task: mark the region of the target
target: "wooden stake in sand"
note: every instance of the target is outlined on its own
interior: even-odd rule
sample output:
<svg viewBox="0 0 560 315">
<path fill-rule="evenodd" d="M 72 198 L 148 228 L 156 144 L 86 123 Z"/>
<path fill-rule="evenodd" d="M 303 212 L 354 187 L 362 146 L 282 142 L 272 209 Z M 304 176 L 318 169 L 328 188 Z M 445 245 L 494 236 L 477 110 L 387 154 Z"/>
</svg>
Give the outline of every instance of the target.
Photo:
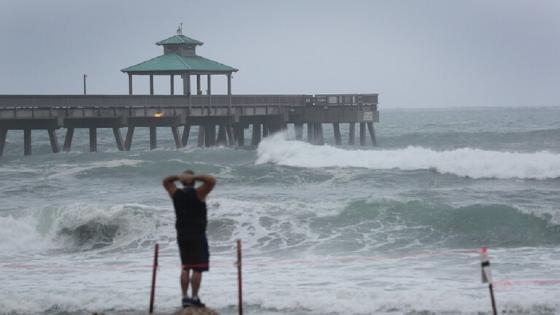
<svg viewBox="0 0 560 315">
<path fill-rule="evenodd" d="M 154 307 L 155 291 L 156 276 L 158 264 L 158 263 L 159 244 L 155 243 L 154 257 L 153 270 L 152 277 L 151 290 L 150 299 L 149 310 L 149 314 L 153 314 Z"/>
<path fill-rule="evenodd" d="M 492 307 L 494 315 L 497 315 L 497 310 L 493 289 L 493 282 L 492 275 L 490 269 L 490 263 L 487 252 L 487 248 L 483 247 L 480 251 L 482 275 L 482 282 L 484 283 L 488 283 L 489 285 L 489 289 L 491 300 Z"/>
<path fill-rule="evenodd" d="M 241 244 L 241 240 L 237 240 L 237 261 L 236 266 L 237 264 L 238 280 L 238 297 L 239 311 L 239 315 L 243 315 L 243 308 L 242 287 L 242 263 Z"/>
</svg>

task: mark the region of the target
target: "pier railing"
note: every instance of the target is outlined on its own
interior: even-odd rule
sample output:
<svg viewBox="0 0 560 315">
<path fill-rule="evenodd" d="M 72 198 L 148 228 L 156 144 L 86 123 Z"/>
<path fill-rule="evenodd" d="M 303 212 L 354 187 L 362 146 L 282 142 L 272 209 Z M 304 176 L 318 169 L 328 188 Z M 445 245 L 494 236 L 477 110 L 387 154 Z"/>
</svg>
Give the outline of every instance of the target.
<svg viewBox="0 0 560 315">
<path fill-rule="evenodd" d="M 378 94 L 358 94 L 336 95 L 325 94 L 323 95 L 235 95 L 231 96 L 225 95 L 193 95 L 189 96 L 179 95 L 174 96 L 168 95 L 46 95 L 0 95 L 0 108 L 49 108 L 72 107 L 124 107 L 163 106 L 167 107 L 200 106 L 248 106 L 296 106 L 333 105 L 345 106 L 362 105 L 377 105 Z"/>
</svg>

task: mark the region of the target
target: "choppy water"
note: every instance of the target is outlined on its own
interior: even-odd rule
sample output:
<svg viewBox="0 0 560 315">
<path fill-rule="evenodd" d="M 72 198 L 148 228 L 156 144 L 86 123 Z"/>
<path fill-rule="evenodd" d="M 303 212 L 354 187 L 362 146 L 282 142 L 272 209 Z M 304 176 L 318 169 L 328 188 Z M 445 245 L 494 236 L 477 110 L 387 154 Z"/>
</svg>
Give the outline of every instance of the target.
<svg viewBox="0 0 560 315">
<path fill-rule="evenodd" d="M 520 109 L 492 109 L 383 111 L 377 128 L 378 148 L 315 146 L 293 140 L 291 132 L 266 138 L 257 149 L 201 148 L 173 149 L 170 132 L 160 129 L 160 149 L 148 152 L 147 133 L 137 132 L 132 152 L 117 152 L 110 131 L 99 133 L 99 153 L 87 153 L 87 133 L 77 132 L 73 153 L 50 154 L 47 134 L 34 132 L 34 156 L 22 157 L 22 133 L 9 132 L 5 155 L 0 161 L 0 313 L 83 314 L 99 311 L 110 313 L 134 313 L 147 311 L 153 246 L 156 242 L 162 245 L 156 302 L 158 313 L 170 312 L 179 305 L 179 261 L 174 236 L 174 216 L 171 203 L 161 186 L 162 177 L 190 168 L 198 172 L 215 174 L 220 182 L 209 199 L 209 234 L 211 250 L 211 272 L 204 276 L 201 299 L 224 314 L 236 314 L 235 239 L 243 239 L 246 312 L 254 314 L 475 314 L 491 310 L 486 286 L 480 283 L 478 247 L 489 246 L 499 308 L 511 314 L 560 314 L 560 112 L 560 108 Z M 327 142 L 333 143 L 331 128 L 325 127 Z"/>
</svg>

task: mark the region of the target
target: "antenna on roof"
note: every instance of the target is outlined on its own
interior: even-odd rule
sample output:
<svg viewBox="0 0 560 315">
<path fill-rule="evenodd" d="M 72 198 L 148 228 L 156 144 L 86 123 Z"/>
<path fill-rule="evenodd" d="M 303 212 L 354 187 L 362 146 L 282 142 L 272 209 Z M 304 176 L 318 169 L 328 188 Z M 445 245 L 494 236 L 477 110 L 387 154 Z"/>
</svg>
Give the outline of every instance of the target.
<svg viewBox="0 0 560 315">
<path fill-rule="evenodd" d="M 182 21 L 177 29 L 177 35 L 182 35 L 182 27 L 183 23 Z"/>
</svg>

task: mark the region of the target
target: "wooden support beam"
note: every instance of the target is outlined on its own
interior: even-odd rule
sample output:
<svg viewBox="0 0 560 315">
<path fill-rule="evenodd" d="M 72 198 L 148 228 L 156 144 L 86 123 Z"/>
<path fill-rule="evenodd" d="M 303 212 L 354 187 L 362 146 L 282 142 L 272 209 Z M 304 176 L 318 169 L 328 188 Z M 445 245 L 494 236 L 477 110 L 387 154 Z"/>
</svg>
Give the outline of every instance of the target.
<svg viewBox="0 0 560 315">
<path fill-rule="evenodd" d="M 30 155 L 32 154 L 31 145 L 31 129 L 24 129 L 24 155 Z"/>
<path fill-rule="evenodd" d="M 185 147 L 187 145 L 190 133 L 190 130 L 191 126 L 189 125 L 185 125 L 183 131 L 181 139 L 182 146 Z"/>
<path fill-rule="evenodd" d="M 177 150 L 178 149 L 182 148 L 183 146 L 181 138 L 179 134 L 179 131 L 177 126 L 173 126 L 171 127 L 172 133 Z"/>
<path fill-rule="evenodd" d="M 324 140 L 322 124 L 320 123 L 316 123 L 315 127 L 316 143 L 318 145 L 324 145 Z"/>
<path fill-rule="evenodd" d="M 127 151 L 130 151 L 133 137 L 134 132 L 135 128 L 134 126 L 130 126 L 127 128 L 127 132 L 124 145 L 124 149 Z"/>
<path fill-rule="evenodd" d="M 239 146 L 244 146 L 245 134 L 244 129 L 246 128 L 242 127 L 244 126 L 238 125 L 234 127 L 234 131 L 236 140 L 236 144 Z"/>
<path fill-rule="evenodd" d="M 373 146 L 375 146 L 377 145 L 375 131 L 373 124 L 373 122 L 368 122 L 367 124 L 369 133 L 370 135 L 371 141 Z"/>
<path fill-rule="evenodd" d="M 349 135 L 348 144 L 350 145 L 354 145 L 355 143 L 355 123 L 349 123 Z"/>
<path fill-rule="evenodd" d="M 133 93 L 133 83 L 132 74 L 130 74 L 128 75 L 129 79 L 128 77 L 129 81 L 128 79 L 129 83 L 129 95 L 132 95 Z"/>
<path fill-rule="evenodd" d="M 269 122 L 268 124 L 267 122 L 267 127 L 268 131 L 267 132 L 267 136 L 269 136 L 279 131 L 280 129 L 280 124 L 279 124 L 276 122 Z"/>
<path fill-rule="evenodd" d="M 301 123 L 296 123 L 294 124 L 295 134 L 296 140 L 300 140 L 300 142 L 303 138 L 303 124 Z"/>
<path fill-rule="evenodd" d="M 2 129 L 4 128 L 0 129 L 0 156 L 2 156 L 4 151 L 6 140 L 8 129 Z"/>
<path fill-rule="evenodd" d="M 70 127 L 71 128 L 68 128 L 65 136 L 65 140 L 63 146 L 63 150 L 64 152 L 68 152 L 70 151 L 74 133 L 74 128 Z"/>
<path fill-rule="evenodd" d="M 211 125 L 211 127 L 209 127 L 210 135 L 209 140 L 210 138 L 210 142 L 209 146 L 215 146 L 216 144 L 216 127 L 215 125 Z"/>
<path fill-rule="evenodd" d="M 60 152 L 60 148 L 57 136 L 56 135 L 56 130 L 52 128 L 50 128 L 49 130 L 48 128 L 48 132 L 51 148 L 53 153 L 57 153 Z"/>
<path fill-rule="evenodd" d="M 333 127 L 335 142 L 336 145 L 340 145 L 342 144 L 340 128 L 340 124 L 335 122 L 334 124 L 333 122 Z"/>
<path fill-rule="evenodd" d="M 204 143 L 205 147 L 207 147 L 211 146 L 211 141 L 210 137 L 212 137 L 210 127 L 207 125 L 205 125 L 204 128 Z"/>
<path fill-rule="evenodd" d="M 209 125 L 205 125 L 205 129 L 204 133 L 205 137 L 205 145 L 206 147 L 210 147 L 215 146 L 216 142 L 216 126 L 213 124 L 207 124 Z"/>
<path fill-rule="evenodd" d="M 150 95 L 154 95 L 154 79 L 153 75 L 149 75 L 150 85 Z"/>
<path fill-rule="evenodd" d="M 307 141 L 312 144 L 315 144 L 315 132 L 314 123 L 308 122 L 307 125 Z"/>
<path fill-rule="evenodd" d="M 121 129 L 117 127 L 113 127 L 115 128 L 112 128 L 116 143 L 117 147 L 119 151 L 124 151 L 125 149 L 122 136 L 120 130 Z"/>
<path fill-rule="evenodd" d="M 217 145 L 220 146 L 226 146 L 227 144 L 227 138 L 226 127 L 222 125 L 220 125 L 219 128 L 217 140 Z"/>
<path fill-rule="evenodd" d="M 257 146 L 260 143 L 261 139 L 261 124 L 259 123 L 255 123 L 253 124 L 252 133 L 252 144 L 253 146 Z"/>
<path fill-rule="evenodd" d="M 197 74 L 196 79 L 197 77 L 197 95 L 202 95 L 201 84 L 201 78 L 200 74 Z"/>
<path fill-rule="evenodd" d="M 153 126 L 151 126 L 150 128 L 149 126 L 150 144 L 150 150 L 153 150 L 157 148 L 157 127 Z"/>
<path fill-rule="evenodd" d="M 364 122 L 360 122 L 359 124 L 359 128 L 360 144 L 361 146 L 365 146 L 366 145 L 365 134 L 365 124 Z"/>
<path fill-rule="evenodd" d="M 89 138 L 90 152 L 97 152 L 97 128 L 93 127 L 90 127 L 89 130 Z"/>
<path fill-rule="evenodd" d="M 170 95 L 174 95 L 175 94 L 174 91 L 174 75 L 170 75 Z"/>
<path fill-rule="evenodd" d="M 236 134 L 234 131 L 232 126 L 231 125 L 227 125 L 226 128 L 227 140 L 228 146 L 235 146 L 236 144 Z"/>
<path fill-rule="evenodd" d="M 204 137 L 205 139 L 204 132 L 204 127 L 201 125 L 199 125 L 198 131 L 197 146 L 200 147 L 204 146 Z"/>
<path fill-rule="evenodd" d="M 262 132 L 263 138 L 264 138 L 268 137 L 270 130 L 270 123 L 263 123 Z"/>
</svg>

